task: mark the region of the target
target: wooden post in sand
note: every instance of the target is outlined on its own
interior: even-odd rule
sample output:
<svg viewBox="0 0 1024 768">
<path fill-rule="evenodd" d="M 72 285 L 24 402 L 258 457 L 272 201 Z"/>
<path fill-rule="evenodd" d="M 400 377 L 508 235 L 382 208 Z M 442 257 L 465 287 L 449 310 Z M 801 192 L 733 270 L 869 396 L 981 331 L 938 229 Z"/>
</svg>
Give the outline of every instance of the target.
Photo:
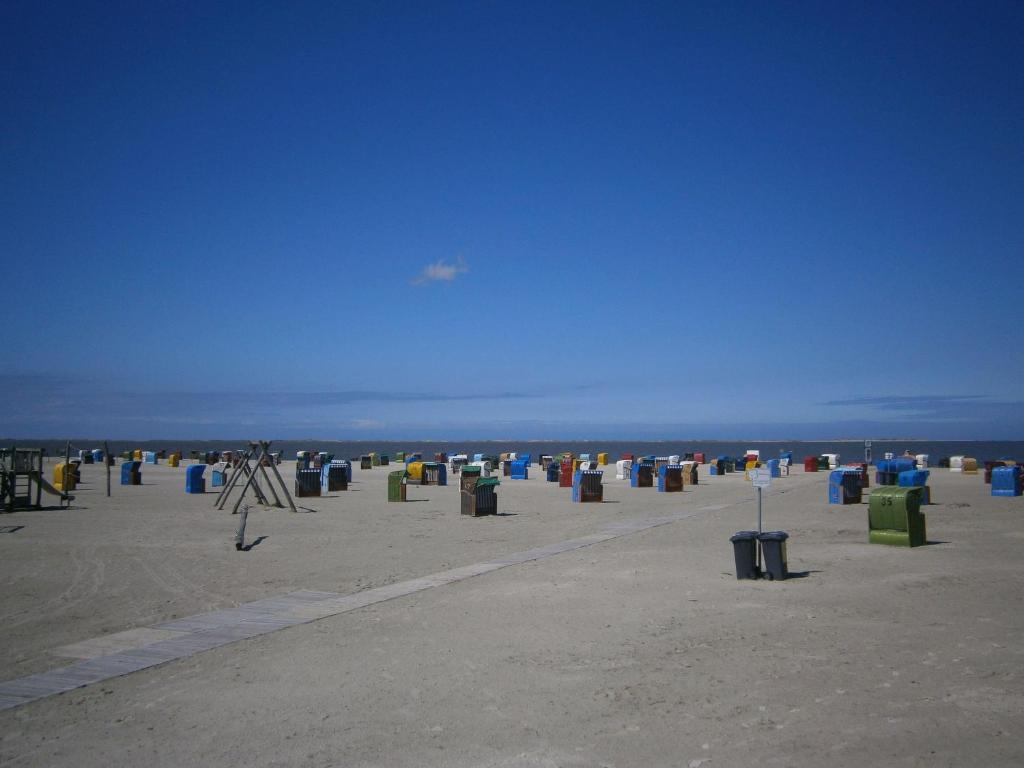
<svg viewBox="0 0 1024 768">
<path fill-rule="evenodd" d="M 236 531 L 235 544 L 236 551 L 243 551 L 245 547 L 244 538 L 245 540 L 245 531 L 249 506 L 248 504 L 244 504 L 241 508 L 238 526 Z"/>
<path fill-rule="evenodd" d="M 106 470 L 106 496 L 110 498 L 111 492 L 111 483 L 110 458 L 108 441 L 104 441 L 104 462 Z"/>
<path fill-rule="evenodd" d="M 68 491 L 70 467 L 70 441 L 66 442 L 64 471 L 62 477 L 62 486 L 61 507 L 63 503 L 66 499 L 68 502 L 68 506 L 70 506 L 69 489 Z"/>
</svg>

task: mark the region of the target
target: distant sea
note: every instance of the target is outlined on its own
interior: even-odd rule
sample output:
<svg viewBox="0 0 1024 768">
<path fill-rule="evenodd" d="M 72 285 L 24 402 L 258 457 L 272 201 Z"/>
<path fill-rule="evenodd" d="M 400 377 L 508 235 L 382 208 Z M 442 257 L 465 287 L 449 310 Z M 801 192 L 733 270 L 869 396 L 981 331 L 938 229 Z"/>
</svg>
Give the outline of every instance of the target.
<svg viewBox="0 0 1024 768">
<path fill-rule="evenodd" d="M 782 450 L 791 450 L 798 462 L 803 456 L 837 452 L 843 461 L 864 461 L 865 445 L 863 440 L 803 441 L 701 441 L 697 440 L 633 441 L 538 441 L 516 440 L 490 441 L 361 441 L 284 440 L 272 443 L 271 451 L 283 451 L 284 458 L 293 458 L 298 450 L 325 451 L 341 458 L 352 458 L 371 452 L 393 455 L 398 451 L 418 452 L 431 457 L 437 452 L 497 454 L 504 452 L 530 453 L 535 459 L 540 455 L 570 451 L 574 454 L 608 452 L 614 461 L 623 453 L 658 456 L 702 452 L 709 456 L 740 456 L 750 449 L 759 450 L 763 458 L 777 457 Z M 884 439 L 871 441 L 872 459 L 883 458 L 886 451 L 899 455 L 907 450 L 915 454 L 929 454 L 933 466 L 940 458 L 956 455 L 971 456 L 981 461 L 1005 458 L 1024 459 L 1024 441 L 940 441 Z M 181 451 L 186 458 L 190 451 L 234 450 L 246 447 L 245 440 L 147 440 L 143 441 L 110 441 L 109 448 L 115 455 L 129 449 Z M 66 442 L 53 440 L 22 440 L 2 438 L 0 447 L 43 447 L 50 456 L 63 454 Z M 102 448 L 102 441 L 87 439 L 71 440 L 72 450 Z"/>
</svg>

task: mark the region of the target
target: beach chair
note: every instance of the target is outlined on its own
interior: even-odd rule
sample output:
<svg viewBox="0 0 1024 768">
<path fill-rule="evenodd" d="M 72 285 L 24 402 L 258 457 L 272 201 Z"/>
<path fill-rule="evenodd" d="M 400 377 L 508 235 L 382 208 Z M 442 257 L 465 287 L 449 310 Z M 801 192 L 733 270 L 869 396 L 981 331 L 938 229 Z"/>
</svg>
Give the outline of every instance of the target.
<svg viewBox="0 0 1024 768">
<path fill-rule="evenodd" d="M 576 471 L 575 464 L 575 460 L 571 459 L 565 459 L 560 463 L 559 482 L 559 487 L 572 487 L 574 472 Z"/>
<path fill-rule="evenodd" d="M 841 505 L 861 503 L 862 495 L 859 470 L 853 469 L 837 469 L 830 472 L 828 487 L 828 503 Z"/>
<path fill-rule="evenodd" d="M 602 480 L 603 472 L 599 470 L 581 470 L 574 473 L 572 489 L 572 501 L 579 503 L 599 503 L 603 501 L 603 489 Z"/>
<path fill-rule="evenodd" d="M 220 487 L 226 484 L 228 476 L 227 472 L 228 466 L 226 462 L 218 462 L 212 465 L 211 476 L 211 487 Z M 204 464 L 201 466 L 208 466 Z"/>
<path fill-rule="evenodd" d="M 192 494 L 200 494 L 205 493 L 205 481 L 204 472 L 207 466 L 203 464 L 196 464 L 186 468 L 185 485 L 185 492 Z"/>
<path fill-rule="evenodd" d="M 122 463 L 121 468 L 121 485 L 141 485 L 141 460 L 132 460 Z"/>
<path fill-rule="evenodd" d="M 931 504 L 930 493 L 930 489 L 927 484 L 930 472 L 927 470 L 919 470 L 915 469 L 902 471 L 898 474 L 897 481 L 897 487 L 916 487 L 921 489 L 921 504 L 926 505 Z"/>
<path fill-rule="evenodd" d="M 654 461 L 643 460 L 632 465 L 631 470 L 631 487 L 637 488 L 642 487 L 654 487 Z"/>
<path fill-rule="evenodd" d="M 321 496 L 321 470 L 313 467 L 302 469 L 297 469 L 295 479 L 295 495 L 298 497 L 317 497 Z"/>
<path fill-rule="evenodd" d="M 53 485 L 59 492 L 66 493 L 76 489 L 76 477 L 71 463 L 60 462 L 54 467 L 53 478 Z"/>
<path fill-rule="evenodd" d="M 348 469 L 350 466 L 347 461 L 338 461 L 332 460 L 321 468 L 321 492 L 347 491 L 349 482 Z"/>
<path fill-rule="evenodd" d="M 688 486 L 692 486 L 698 484 L 698 469 L 699 465 L 693 460 L 683 460 L 680 465 L 682 469 L 682 480 L 684 488 Z"/>
<path fill-rule="evenodd" d="M 863 462 L 842 465 L 840 468 L 845 469 L 853 469 L 858 471 L 860 476 L 860 484 L 862 489 L 867 489 L 870 485 L 870 481 L 868 469 L 868 464 Z"/>
<path fill-rule="evenodd" d="M 683 492 L 683 466 L 676 464 L 668 464 L 658 468 L 658 479 L 657 488 L 658 492 Z"/>
<path fill-rule="evenodd" d="M 873 489 L 869 497 L 869 542 L 874 543 L 908 547 L 923 546 L 927 541 L 925 516 L 920 510 L 921 488 L 902 488 L 890 486 Z"/>
<path fill-rule="evenodd" d="M 482 476 L 482 467 L 476 464 L 467 464 L 462 470 L 460 478 L 460 492 L 475 485 L 476 480 Z"/>
<path fill-rule="evenodd" d="M 500 482 L 498 478 L 477 477 L 468 479 L 472 481 L 463 485 L 460 491 L 461 514 L 474 517 L 497 514 L 497 498 L 496 489 Z"/>
<path fill-rule="evenodd" d="M 443 463 L 433 462 L 422 462 L 421 485 L 447 486 L 447 465 Z"/>
<path fill-rule="evenodd" d="M 405 502 L 407 499 L 407 491 L 406 478 L 407 474 L 405 470 L 397 470 L 389 473 L 388 478 L 388 502 Z"/>
<path fill-rule="evenodd" d="M 1013 497 L 1022 495 L 1022 475 L 1021 466 L 1000 466 L 991 470 L 991 496 L 997 496 Z"/>
</svg>

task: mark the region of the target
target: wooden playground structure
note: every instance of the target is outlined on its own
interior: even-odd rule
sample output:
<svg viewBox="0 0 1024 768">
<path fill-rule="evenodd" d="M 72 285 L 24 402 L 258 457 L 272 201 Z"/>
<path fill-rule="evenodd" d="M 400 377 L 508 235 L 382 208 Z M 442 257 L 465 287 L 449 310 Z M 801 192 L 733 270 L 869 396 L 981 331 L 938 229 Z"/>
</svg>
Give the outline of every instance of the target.
<svg viewBox="0 0 1024 768">
<path fill-rule="evenodd" d="M 222 489 L 215 502 L 215 507 L 222 510 L 241 480 L 246 478 L 240 487 L 240 492 L 232 510 L 232 514 L 237 514 L 247 491 L 251 488 L 258 503 L 267 506 L 284 507 L 274 483 L 267 472 L 268 466 L 292 513 L 297 511 L 294 502 L 278 470 L 269 450 L 271 441 L 250 441 L 249 447 L 240 457 L 228 482 Z M 273 495 L 274 501 L 272 505 L 260 485 L 261 476 L 264 482 L 264 486 Z"/>
<path fill-rule="evenodd" d="M 8 449 L 0 449 L 0 510 L 7 512 L 25 509 L 42 509 L 42 492 L 59 497 L 61 505 L 74 499 L 63 487 L 59 489 L 45 480 L 43 468 L 43 453 L 41 449 L 28 449 L 12 447 Z M 71 468 L 65 465 L 63 472 L 69 473 Z"/>
</svg>

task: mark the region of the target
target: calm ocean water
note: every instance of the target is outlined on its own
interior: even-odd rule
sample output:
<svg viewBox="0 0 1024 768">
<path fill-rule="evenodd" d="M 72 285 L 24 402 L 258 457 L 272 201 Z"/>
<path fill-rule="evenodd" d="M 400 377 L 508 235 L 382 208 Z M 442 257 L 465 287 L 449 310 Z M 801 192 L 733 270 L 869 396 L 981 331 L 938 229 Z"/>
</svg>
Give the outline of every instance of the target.
<svg viewBox="0 0 1024 768">
<path fill-rule="evenodd" d="M 461 442 L 401 441 L 307 441 L 283 440 L 272 444 L 271 450 L 284 452 L 284 458 L 293 458 L 297 450 L 326 451 L 340 458 L 351 458 L 373 451 L 390 455 L 398 451 L 420 452 L 426 457 L 438 452 L 496 454 L 504 452 L 530 453 L 535 458 L 540 455 L 570 451 L 576 454 L 608 452 L 613 461 L 623 453 L 668 455 L 702 451 L 709 456 L 739 456 L 749 449 L 760 450 L 762 457 L 778 457 L 780 450 L 792 450 L 797 461 L 807 454 L 838 453 L 844 461 L 864 461 L 864 441 L 783 442 L 761 441 L 593 441 L 467 441 Z M 929 454 L 933 465 L 941 458 L 956 455 L 971 456 L 981 461 L 1005 458 L 1024 459 L 1024 441 L 945 441 L 880 440 L 871 442 L 873 459 L 883 458 L 885 451 L 900 455 L 905 451 Z M 110 450 L 116 454 L 128 449 L 182 451 L 186 458 L 191 450 L 222 450 L 244 448 L 244 441 L 226 440 L 203 441 L 151 440 L 147 441 L 110 441 Z M 6 440 L 1 446 L 44 447 L 50 455 L 63 454 L 65 443 L 53 440 Z M 72 440 L 73 451 L 103 447 L 94 440 Z"/>
</svg>

